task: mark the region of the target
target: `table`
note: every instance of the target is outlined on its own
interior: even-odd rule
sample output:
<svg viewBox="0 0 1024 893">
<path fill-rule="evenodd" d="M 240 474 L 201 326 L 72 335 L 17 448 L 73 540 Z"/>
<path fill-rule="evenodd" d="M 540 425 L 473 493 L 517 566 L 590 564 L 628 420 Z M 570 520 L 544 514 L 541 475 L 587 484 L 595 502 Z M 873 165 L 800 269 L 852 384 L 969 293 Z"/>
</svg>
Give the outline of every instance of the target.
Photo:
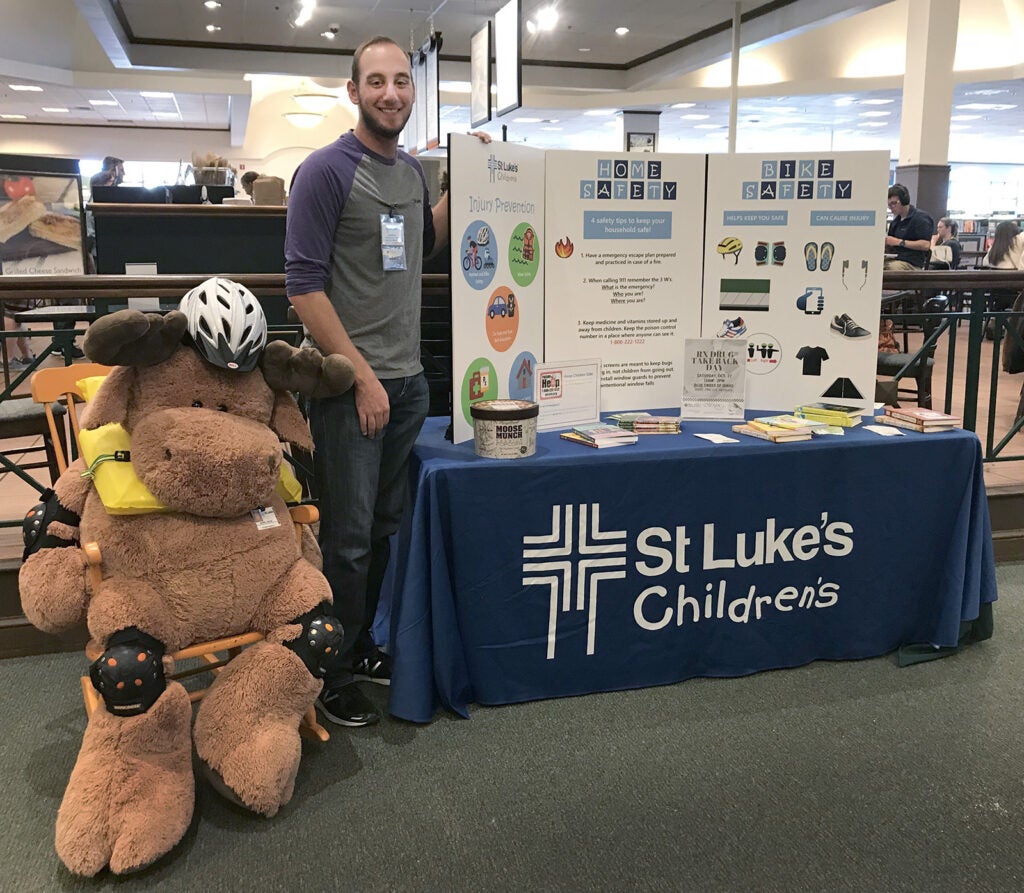
<svg viewBox="0 0 1024 893">
<path fill-rule="evenodd" d="M 469 703 L 498 704 L 671 683 L 698 676 L 727 677 L 824 660 L 873 657 L 911 643 L 956 647 L 962 622 L 975 620 L 997 596 L 980 443 L 968 431 L 886 438 L 858 429 L 808 442 L 773 444 L 736 435 L 742 442 L 716 446 L 693 436 L 693 432 L 728 432 L 729 424 L 685 422 L 682 435 L 644 435 L 636 446 L 594 450 L 541 433 L 535 456 L 517 461 L 476 458 L 469 443 L 455 446 L 442 439 L 447 419 L 431 418 L 426 423 L 412 456 L 413 503 L 397 541 L 391 594 L 390 647 L 394 662 L 389 708 L 396 717 L 426 723 L 440 706 L 467 717 Z"/>
</svg>

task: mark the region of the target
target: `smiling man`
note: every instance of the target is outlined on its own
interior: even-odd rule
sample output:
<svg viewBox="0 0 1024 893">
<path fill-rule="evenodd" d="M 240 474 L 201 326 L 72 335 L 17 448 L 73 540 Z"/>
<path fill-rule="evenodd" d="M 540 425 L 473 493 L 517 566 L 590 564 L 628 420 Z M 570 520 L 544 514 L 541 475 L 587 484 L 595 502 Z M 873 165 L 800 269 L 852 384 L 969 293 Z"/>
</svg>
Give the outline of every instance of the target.
<svg viewBox="0 0 1024 893">
<path fill-rule="evenodd" d="M 294 175 L 289 197 L 285 249 L 287 294 L 313 341 L 325 355 L 336 352 L 350 358 L 356 372 L 354 388 L 341 397 L 310 400 L 309 418 L 315 446 L 314 467 L 321 507 L 320 544 L 334 600 L 334 613 L 344 625 L 344 646 L 325 680 L 319 706 L 328 720 L 346 726 L 365 726 L 380 719 L 372 703 L 354 683 L 357 678 L 388 685 L 391 661 L 375 646 L 370 632 L 389 555 L 388 538 L 398 527 L 404 507 L 408 459 L 428 409 L 429 395 L 420 360 L 421 257 L 448 236 L 447 194 L 432 210 L 421 166 L 397 144 L 413 108 L 414 90 L 408 54 L 391 38 L 373 37 L 355 50 L 347 95 L 359 110 L 356 128 L 308 156 Z"/>
</svg>

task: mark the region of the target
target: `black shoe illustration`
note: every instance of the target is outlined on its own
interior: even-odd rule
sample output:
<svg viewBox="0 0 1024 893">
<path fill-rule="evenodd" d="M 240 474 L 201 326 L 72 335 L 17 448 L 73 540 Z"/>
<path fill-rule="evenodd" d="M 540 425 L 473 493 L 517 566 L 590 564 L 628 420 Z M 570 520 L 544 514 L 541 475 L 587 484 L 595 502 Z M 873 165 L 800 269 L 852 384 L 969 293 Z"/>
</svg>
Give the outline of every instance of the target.
<svg viewBox="0 0 1024 893">
<path fill-rule="evenodd" d="M 849 315 L 845 313 L 834 317 L 830 325 L 831 330 L 844 337 L 852 339 L 857 339 L 870 337 L 871 333 L 866 329 L 856 324 Z"/>
</svg>

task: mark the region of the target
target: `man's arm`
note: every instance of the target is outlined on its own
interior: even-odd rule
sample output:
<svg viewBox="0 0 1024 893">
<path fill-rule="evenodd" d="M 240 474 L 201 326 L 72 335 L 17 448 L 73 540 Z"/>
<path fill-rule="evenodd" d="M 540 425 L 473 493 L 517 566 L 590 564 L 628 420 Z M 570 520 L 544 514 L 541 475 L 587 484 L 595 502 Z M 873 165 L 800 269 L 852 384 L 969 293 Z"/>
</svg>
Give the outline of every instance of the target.
<svg viewBox="0 0 1024 893">
<path fill-rule="evenodd" d="M 360 429 L 364 436 L 372 437 L 382 430 L 389 420 L 390 406 L 387 394 L 376 375 L 353 343 L 325 292 L 319 291 L 291 296 L 289 299 L 300 319 L 324 354 L 341 354 L 351 361 L 355 369 L 354 395 L 360 422 Z"/>
</svg>

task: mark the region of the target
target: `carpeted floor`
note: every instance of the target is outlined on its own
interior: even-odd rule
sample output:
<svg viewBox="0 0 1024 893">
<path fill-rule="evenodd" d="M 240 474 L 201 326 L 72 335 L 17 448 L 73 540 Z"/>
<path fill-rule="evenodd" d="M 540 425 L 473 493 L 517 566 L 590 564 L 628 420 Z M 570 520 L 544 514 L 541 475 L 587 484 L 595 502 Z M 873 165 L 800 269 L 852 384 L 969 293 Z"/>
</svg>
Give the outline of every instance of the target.
<svg viewBox="0 0 1024 893">
<path fill-rule="evenodd" d="M 1024 564 L 1000 565 L 995 638 L 946 659 L 899 670 L 893 656 L 857 662 L 820 663 L 738 679 L 699 680 L 658 688 L 475 710 L 469 722 L 442 715 L 427 727 L 389 720 L 366 730 L 333 729 L 328 745 L 307 744 L 293 801 L 272 821 L 254 817 L 230 805 L 200 781 L 195 818 L 185 839 L 168 857 L 131 878 L 76 879 L 63 868 L 53 850 L 53 821 L 86 724 L 77 679 L 85 659 L 75 654 L 0 661 L 0 767 L 0 891 L 130 889 L 179 891 L 590 891 L 1021 891 L 1024 879 Z M 365 686 L 382 707 L 387 690 Z"/>
</svg>

